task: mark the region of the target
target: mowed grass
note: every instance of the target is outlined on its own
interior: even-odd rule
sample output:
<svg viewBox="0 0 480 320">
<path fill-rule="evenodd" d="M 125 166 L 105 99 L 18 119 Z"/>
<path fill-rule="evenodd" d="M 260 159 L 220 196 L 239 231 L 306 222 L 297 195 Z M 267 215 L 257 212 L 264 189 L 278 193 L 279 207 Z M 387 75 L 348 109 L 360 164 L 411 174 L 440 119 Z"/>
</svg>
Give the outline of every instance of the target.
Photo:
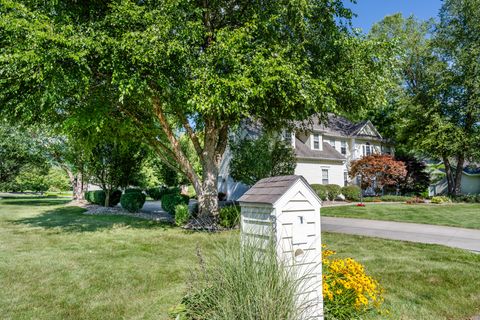
<svg viewBox="0 0 480 320">
<path fill-rule="evenodd" d="M 473 316 L 480 315 L 480 255 L 461 250 L 435 245 L 421 244 L 357 236 L 337 234 L 324 234 L 322 241 L 330 249 L 337 250 L 337 257 L 352 257 L 363 263 L 368 273 L 378 280 L 384 290 L 385 302 L 384 306 L 389 313 L 384 315 L 372 314 L 367 319 L 433 320 L 438 319 L 469 319 Z"/>
<path fill-rule="evenodd" d="M 357 207 L 353 205 L 322 208 L 321 213 L 325 216 L 368 219 L 418 223 L 450 226 L 467 228 L 480 229 L 480 204 L 445 204 L 441 205 L 429 204 L 376 204 L 366 203 L 364 207 Z"/>
<path fill-rule="evenodd" d="M 120 216 L 85 216 L 80 208 L 64 206 L 65 200 L 59 199 L 0 199 L 0 308 L 3 319 L 167 319 L 167 309 L 180 301 L 192 268 L 198 265 L 197 248 L 207 257 L 215 251 L 218 244 L 238 236 L 238 232 L 227 232 L 218 234 L 190 233 L 158 223 Z M 376 315 L 371 318 L 402 319 L 464 319 L 480 313 L 480 255 L 439 246 L 417 244 L 335 234 L 323 234 L 323 241 L 340 256 L 353 257 L 366 265 L 368 273 L 376 277 L 386 290 L 386 306 L 391 312 L 386 316 Z"/>
</svg>

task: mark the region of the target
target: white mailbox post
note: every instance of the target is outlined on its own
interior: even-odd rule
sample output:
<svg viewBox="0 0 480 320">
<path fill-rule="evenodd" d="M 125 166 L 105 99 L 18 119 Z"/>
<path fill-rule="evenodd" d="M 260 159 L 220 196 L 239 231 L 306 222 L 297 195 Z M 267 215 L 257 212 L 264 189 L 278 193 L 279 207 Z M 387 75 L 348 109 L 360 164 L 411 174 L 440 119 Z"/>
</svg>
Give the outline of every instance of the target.
<svg viewBox="0 0 480 320">
<path fill-rule="evenodd" d="M 241 207 L 241 229 L 242 237 L 260 241 L 271 238 L 276 246 L 279 260 L 291 268 L 293 275 L 302 279 L 297 297 L 298 303 L 302 308 L 302 319 L 323 319 L 321 236 L 320 213 L 321 201 L 302 176 L 291 175 L 268 178 L 260 180 L 239 199 Z"/>
</svg>

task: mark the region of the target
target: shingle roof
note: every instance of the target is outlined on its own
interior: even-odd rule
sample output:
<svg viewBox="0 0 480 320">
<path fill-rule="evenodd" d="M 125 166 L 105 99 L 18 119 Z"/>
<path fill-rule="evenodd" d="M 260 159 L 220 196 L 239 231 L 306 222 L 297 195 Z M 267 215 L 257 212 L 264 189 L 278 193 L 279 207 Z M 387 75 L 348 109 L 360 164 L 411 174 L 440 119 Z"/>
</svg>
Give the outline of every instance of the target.
<svg viewBox="0 0 480 320">
<path fill-rule="evenodd" d="M 302 176 L 294 175 L 290 175 L 288 176 L 280 176 L 261 179 L 257 183 L 238 199 L 239 202 L 250 203 L 260 203 L 269 204 L 273 205 L 297 180 L 302 179 L 306 182 Z"/>
<path fill-rule="evenodd" d="M 298 158 L 310 158 L 330 160 L 346 160 L 346 157 L 340 153 L 335 149 L 327 142 L 323 142 L 323 150 L 313 150 L 303 142 L 296 137 L 295 146 L 295 153 Z"/>
<path fill-rule="evenodd" d="M 309 128 L 314 130 L 332 134 L 332 135 L 343 136 L 354 136 L 358 135 L 360 130 L 368 123 L 368 120 L 354 123 L 343 117 L 330 113 L 327 115 L 327 119 L 321 119 L 318 115 L 314 115 L 305 121 L 301 121 L 297 122 L 297 125 L 304 128 Z"/>
</svg>

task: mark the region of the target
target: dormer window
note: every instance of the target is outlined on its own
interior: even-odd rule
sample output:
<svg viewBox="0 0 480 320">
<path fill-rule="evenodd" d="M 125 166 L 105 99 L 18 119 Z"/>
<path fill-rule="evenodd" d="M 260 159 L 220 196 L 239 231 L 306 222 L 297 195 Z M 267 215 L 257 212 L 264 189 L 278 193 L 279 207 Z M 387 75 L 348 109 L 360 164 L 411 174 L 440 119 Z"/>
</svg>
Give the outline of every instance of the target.
<svg viewBox="0 0 480 320">
<path fill-rule="evenodd" d="M 318 150 L 320 149 L 320 135 L 318 134 L 313 134 L 313 149 Z"/>
</svg>

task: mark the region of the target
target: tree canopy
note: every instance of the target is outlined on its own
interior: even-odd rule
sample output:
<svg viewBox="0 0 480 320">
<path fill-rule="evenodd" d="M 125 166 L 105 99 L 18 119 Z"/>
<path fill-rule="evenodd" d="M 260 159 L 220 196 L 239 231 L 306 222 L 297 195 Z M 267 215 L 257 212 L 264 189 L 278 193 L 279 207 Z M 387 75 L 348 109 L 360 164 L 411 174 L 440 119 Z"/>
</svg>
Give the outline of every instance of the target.
<svg viewBox="0 0 480 320">
<path fill-rule="evenodd" d="M 407 171 L 404 162 L 395 160 L 391 155 L 372 154 L 372 155 L 362 157 L 361 159 L 352 161 L 349 171 L 349 177 L 354 178 L 359 177 L 360 181 L 360 185 L 363 190 L 372 187 L 382 190 L 386 186 L 391 186 L 398 185 L 407 175 Z"/>
<path fill-rule="evenodd" d="M 302 120 L 317 112 L 354 111 L 382 100 L 385 83 L 383 75 L 384 62 L 378 53 L 383 44 L 352 34 L 346 26 L 352 14 L 339 0 L 281 1 L 149 1 L 98 1 L 80 2 L 23 0 L 0 0 L 1 15 L 0 28 L 0 100 L 4 113 L 33 121 L 45 118 L 49 121 L 63 121 L 70 125 L 82 125 L 91 113 L 102 114 L 106 122 L 111 117 L 126 117 L 132 121 L 162 161 L 173 168 L 180 170 L 192 183 L 199 198 L 200 215 L 216 214 L 218 210 L 217 195 L 217 180 L 219 165 L 226 147 L 228 132 L 246 117 L 258 119 L 267 127 L 279 127 L 293 120 Z M 202 168 L 200 176 L 181 146 L 179 138 L 184 132 L 190 139 Z"/>
<path fill-rule="evenodd" d="M 396 67 L 398 88 L 390 93 L 389 104 L 386 108 L 391 121 L 387 121 L 385 127 L 396 135 L 397 142 L 404 145 L 404 151 L 408 151 L 435 159 L 440 159 L 444 162 L 448 186 L 448 193 L 454 195 L 460 193 L 462 173 L 466 160 L 474 161 L 480 159 L 479 149 L 480 129 L 480 75 L 479 71 L 480 35 L 480 2 L 476 0 L 449 0 L 444 2 L 439 17 L 439 23 L 421 22 L 412 17 L 406 19 L 399 15 L 389 16 L 372 28 L 371 38 L 396 42 L 398 51 Z"/>
</svg>

